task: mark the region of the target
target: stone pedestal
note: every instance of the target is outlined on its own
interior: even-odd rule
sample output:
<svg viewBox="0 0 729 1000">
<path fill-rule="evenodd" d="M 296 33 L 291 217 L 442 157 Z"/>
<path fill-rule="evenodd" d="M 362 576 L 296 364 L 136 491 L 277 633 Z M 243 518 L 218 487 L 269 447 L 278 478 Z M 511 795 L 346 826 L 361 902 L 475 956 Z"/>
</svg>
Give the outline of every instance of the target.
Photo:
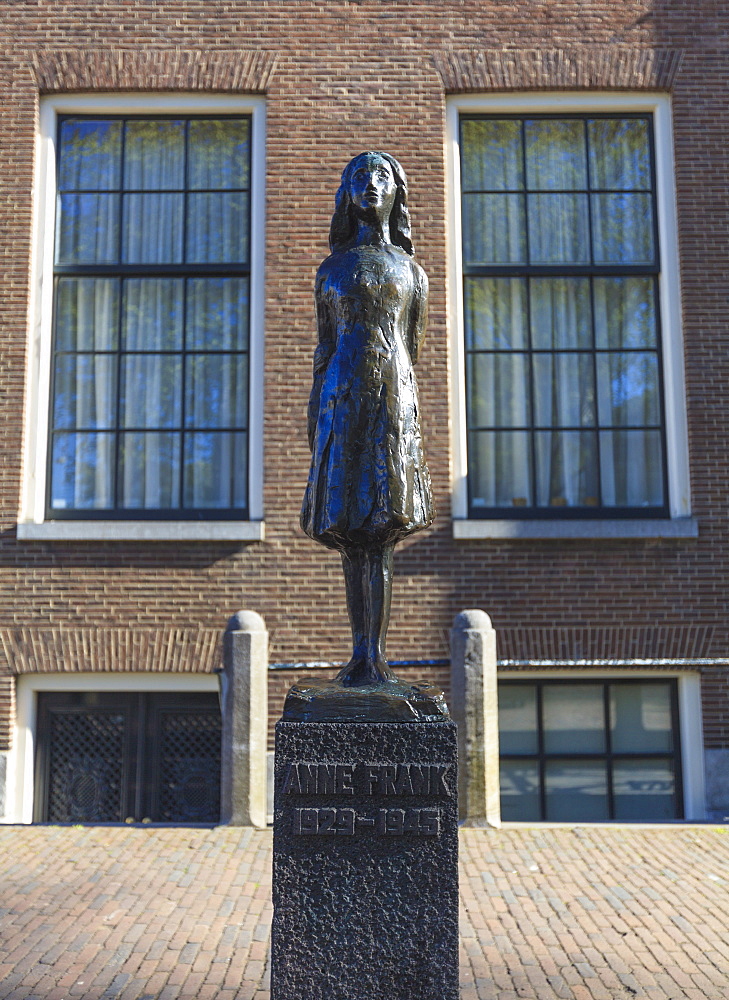
<svg viewBox="0 0 729 1000">
<path fill-rule="evenodd" d="M 457 745 L 453 722 L 412 723 L 278 722 L 276 731 L 271 1000 L 458 1000 Z"/>
</svg>

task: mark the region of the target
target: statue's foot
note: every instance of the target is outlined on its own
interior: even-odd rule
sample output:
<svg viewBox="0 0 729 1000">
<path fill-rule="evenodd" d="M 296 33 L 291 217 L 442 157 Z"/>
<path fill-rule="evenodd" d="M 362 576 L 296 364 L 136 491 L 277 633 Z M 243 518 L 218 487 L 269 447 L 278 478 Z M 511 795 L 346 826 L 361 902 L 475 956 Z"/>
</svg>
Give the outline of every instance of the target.
<svg viewBox="0 0 729 1000">
<path fill-rule="evenodd" d="M 385 658 L 381 654 L 373 658 L 362 655 L 355 655 L 337 675 L 335 680 L 345 687 L 362 687 L 375 684 L 381 684 L 387 681 L 395 679 L 395 675 L 390 669 Z"/>
</svg>

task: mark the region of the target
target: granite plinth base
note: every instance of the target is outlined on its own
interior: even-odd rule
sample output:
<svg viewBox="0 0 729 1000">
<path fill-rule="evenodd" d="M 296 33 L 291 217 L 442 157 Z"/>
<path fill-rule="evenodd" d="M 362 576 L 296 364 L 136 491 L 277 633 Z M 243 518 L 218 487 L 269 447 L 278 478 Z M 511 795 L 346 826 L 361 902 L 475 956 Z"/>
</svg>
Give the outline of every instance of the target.
<svg viewBox="0 0 729 1000">
<path fill-rule="evenodd" d="M 458 1000 L 458 873 L 457 750 L 455 725 L 451 722 L 416 723 L 280 722 L 276 725 L 271 1000 Z"/>
</svg>

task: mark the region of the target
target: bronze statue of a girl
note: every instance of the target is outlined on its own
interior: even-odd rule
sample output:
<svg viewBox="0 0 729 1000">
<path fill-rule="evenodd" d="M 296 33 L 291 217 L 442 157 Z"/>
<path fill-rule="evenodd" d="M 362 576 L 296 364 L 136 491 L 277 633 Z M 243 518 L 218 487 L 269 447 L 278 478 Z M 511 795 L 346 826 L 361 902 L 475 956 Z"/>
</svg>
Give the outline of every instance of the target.
<svg viewBox="0 0 729 1000">
<path fill-rule="evenodd" d="M 383 152 L 365 152 L 354 158 L 344 169 L 330 229 L 331 252 L 318 269 L 315 290 L 319 343 L 314 357 L 314 381 L 308 411 L 308 435 L 313 457 L 301 513 L 301 526 L 311 538 L 341 552 L 354 654 L 329 688 L 396 687 L 414 691 L 396 680 L 385 658 L 385 639 L 389 619 L 394 545 L 402 538 L 431 524 L 434 516 L 430 477 L 422 449 L 417 386 L 413 370 L 425 331 L 428 286 L 426 274 L 412 258 L 406 177 L 398 161 Z M 283 718 L 307 717 L 294 711 L 295 697 L 305 689 L 293 688 Z M 426 716 L 442 718 L 445 708 L 429 704 Z"/>
</svg>

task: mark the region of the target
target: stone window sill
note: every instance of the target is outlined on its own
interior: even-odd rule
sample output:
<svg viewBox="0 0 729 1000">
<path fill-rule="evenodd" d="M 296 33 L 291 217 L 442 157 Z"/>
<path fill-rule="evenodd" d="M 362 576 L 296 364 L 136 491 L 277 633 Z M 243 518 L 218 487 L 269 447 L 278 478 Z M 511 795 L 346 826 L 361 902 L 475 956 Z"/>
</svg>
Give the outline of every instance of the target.
<svg viewBox="0 0 729 1000">
<path fill-rule="evenodd" d="M 17 538 L 24 541 L 97 541 L 101 540 L 118 541 L 169 541 L 190 542 L 233 541 L 246 542 L 263 541 L 265 537 L 265 521 L 102 521 L 51 520 L 42 523 L 22 522 L 17 525 Z"/>
<path fill-rule="evenodd" d="M 627 539 L 696 538 L 699 533 L 697 519 L 690 517 L 672 519 L 556 520 L 481 520 L 453 519 L 453 537 L 458 540 L 501 539 Z"/>
</svg>

